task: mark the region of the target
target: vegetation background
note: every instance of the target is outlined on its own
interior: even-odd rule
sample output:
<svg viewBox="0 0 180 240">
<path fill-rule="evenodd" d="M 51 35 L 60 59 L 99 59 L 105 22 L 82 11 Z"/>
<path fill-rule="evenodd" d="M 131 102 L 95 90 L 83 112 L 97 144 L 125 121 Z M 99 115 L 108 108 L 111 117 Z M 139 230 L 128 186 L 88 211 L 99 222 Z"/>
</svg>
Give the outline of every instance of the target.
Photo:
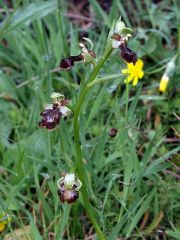
<svg viewBox="0 0 180 240">
<path fill-rule="evenodd" d="M 60 1 L 0 0 L 0 142 L 0 211 L 10 215 L 10 221 L 0 235 L 0 239 L 11 239 L 8 233 L 16 235 L 16 239 L 54 240 L 65 239 L 96 239 L 95 233 L 85 211 L 86 206 L 82 206 L 81 195 L 79 200 L 70 207 L 60 203 L 57 193 L 57 187 L 56 182 L 63 171 L 69 171 L 73 164 L 74 154 L 72 116 L 62 120 L 59 127 L 55 131 L 49 132 L 38 127 L 39 115 L 43 108 L 43 104 L 50 102 L 50 94 L 54 91 L 63 93 L 75 105 L 79 90 L 79 86 L 91 71 L 90 65 L 76 64 L 72 70 L 61 72 L 58 67 L 61 58 L 70 55 L 76 55 L 80 53 L 78 45 L 84 36 L 90 38 L 94 44 L 94 49 L 98 58 L 103 55 L 109 29 L 114 19 L 118 19 L 120 15 L 127 26 L 135 29 L 135 34 L 128 44 L 144 62 L 144 68 L 145 74 L 136 87 L 131 87 L 128 102 L 123 78 L 117 78 L 95 86 L 87 97 L 81 118 L 81 138 L 85 164 L 88 171 L 89 190 L 92 204 L 96 210 L 99 222 L 108 239 L 180 239 L 180 204 L 179 200 L 180 192 L 178 180 L 180 179 L 179 146 L 179 136 L 180 126 L 178 125 L 180 100 L 179 96 L 180 58 L 176 60 L 176 70 L 169 83 L 167 91 L 163 95 L 159 93 L 158 86 L 167 64 L 180 50 L 180 0 L 142 0 L 126 1 L 84 0 Z M 121 73 L 121 69 L 126 67 L 121 58 L 118 51 L 114 51 L 109 60 L 101 70 L 100 75 L 104 76 Z M 107 131 L 111 127 L 119 128 L 116 138 L 110 138 Z"/>
</svg>

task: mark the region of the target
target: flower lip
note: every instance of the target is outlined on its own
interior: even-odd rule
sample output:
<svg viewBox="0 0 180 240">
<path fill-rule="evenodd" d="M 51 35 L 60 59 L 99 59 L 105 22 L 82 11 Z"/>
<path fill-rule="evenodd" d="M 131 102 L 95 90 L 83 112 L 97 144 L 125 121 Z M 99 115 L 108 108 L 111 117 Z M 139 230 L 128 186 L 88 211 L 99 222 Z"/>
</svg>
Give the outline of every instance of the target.
<svg viewBox="0 0 180 240">
<path fill-rule="evenodd" d="M 128 48 L 126 43 L 122 43 L 119 47 L 121 51 L 121 57 L 128 63 L 133 63 L 135 66 L 135 64 L 137 61 L 137 56 L 135 52 L 129 48 Z"/>
<path fill-rule="evenodd" d="M 63 203 L 66 202 L 69 204 L 70 204 L 76 201 L 79 197 L 79 192 L 74 190 L 68 190 L 63 187 L 61 189 L 57 189 L 59 190 L 57 191 L 60 199 Z"/>
<path fill-rule="evenodd" d="M 42 116 L 42 120 L 39 122 L 39 126 L 43 128 L 47 128 L 49 130 L 54 130 L 58 125 L 62 116 L 62 113 L 61 113 L 59 108 L 57 104 L 53 104 L 52 107 L 53 108 L 47 108 L 42 112 L 39 114 Z"/>
<path fill-rule="evenodd" d="M 71 56 L 61 60 L 60 65 L 60 69 L 63 70 L 67 70 L 74 66 L 74 63 L 77 62 L 82 61 L 84 59 L 82 54 L 80 54 L 76 56 Z"/>
<path fill-rule="evenodd" d="M 74 62 L 69 56 L 68 58 L 62 59 L 60 63 L 60 69 L 63 70 L 67 70 L 71 68 L 73 65 L 74 67 Z"/>
</svg>

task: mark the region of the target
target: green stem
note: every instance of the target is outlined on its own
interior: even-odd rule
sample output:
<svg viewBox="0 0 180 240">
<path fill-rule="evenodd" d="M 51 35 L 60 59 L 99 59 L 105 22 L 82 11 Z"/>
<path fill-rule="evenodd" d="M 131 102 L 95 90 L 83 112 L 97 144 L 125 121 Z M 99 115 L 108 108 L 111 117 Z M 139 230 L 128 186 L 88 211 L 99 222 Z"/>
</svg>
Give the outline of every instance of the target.
<svg viewBox="0 0 180 240">
<path fill-rule="evenodd" d="M 64 239 L 63 238 L 65 227 L 68 222 L 70 212 L 71 208 L 71 205 L 64 205 L 63 208 L 63 212 L 62 219 L 60 225 L 60 231 L 59 236 L 60 234 L 60 239 Z"/>
<path fill-rule="evenodd" d="M 112 49 L 107 50 L 104 55 L 92 72 L 89 79 L 84 87 L 81 92 L 78 101 L 77 99 L 77 103 L 74 114 L 74 134 L 75 142 L 76 156 L 76 160 L 77 174 L 80 179 L 82 183 L 82 187 L 81 190 L 85 208 L 86 208 L 87 213 L 91 221 L 100 240 L 105 240 L 106 238 L 99 225 L 96 219 L 95 213 L 90 203 L 88 195 L 88 185 L 86 181 L 86 176 L 85 169 L 83 163 L 83 159 L 81 147 L 79 132 L 79 118 L 82 106 L 89 89 L 88 84 L 89 84 L 95 80 L 99 72 L 99 71 L 107 59 L 110 55 L 112 51 Z"/>
<path fill-rule="evenodd" d="M 128 123 L 128 109 L 129 95 L 129 86 L 127 81 L 126 84 L 126 123 Z"/>
<path fill-rule="evenodd" d="M 98 78 L 89 84 L 88 83 L 88 88 L 90 88 L 99 83 L 105 82 L 109 80 L 111 80 L 117 78 L 124 77 L 124 74 L 114 74 L 112 75 L 107 76 L 99 78 Z"/>
</svg>

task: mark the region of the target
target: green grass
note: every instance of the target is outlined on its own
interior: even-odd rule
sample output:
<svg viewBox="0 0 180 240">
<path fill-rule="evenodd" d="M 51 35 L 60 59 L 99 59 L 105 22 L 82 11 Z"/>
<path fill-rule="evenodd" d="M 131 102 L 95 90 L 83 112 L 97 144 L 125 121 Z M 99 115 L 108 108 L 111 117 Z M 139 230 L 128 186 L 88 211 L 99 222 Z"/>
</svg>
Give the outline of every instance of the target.
<svg viewBox="0 0 180 240">
<path fill-rule="evenodd" d="M 69 1 L 61 1 L 60 9 L 57 1 L 17 1 L 13 0 L 13 12 L 9 12 L 5 4 L 1 2 L 0 7 L 5 10 L 0 15 L 0 119 L 0 210 L 12 215 L 11 221 L 1 234 L 2 240 L 7 233 L 15 233 L 15 229 L 23 229 L 23 226 L 30 226 L 31 240 L 49 240 L 51 235 L 53 240 L 66 239 L 81 239 L 94 234 L 81 193 L 79 200 L 71 206 L 60 203 L 57 193 L 57 187 L 56 182 L 64 170 L 68 171 L 75 167 L 76 151 L 74 143 L 73 116 L 61 120 L 60 126 L 54 131 L 50 132 L 39 128 L 37 123 L 40 119 L 39 113 L 43 110 L 43 104 L 50 102 L 50 94 L 54 91 L 63 93 L 67 99 L 71 99 L 72 107 L 76 106 L 80 88 L 79 83 L 83 86 L 84 82 L 90 75 L 92 68 L 87 64 L 78 64 L 68 71 L 61 72 L 57 68 L 61 59 L 66 56 L 79 54 L 81 50 L 78 46 L 80 33 L 85 31 L 94 44 L 94 49 L 98 60 L 103 55 L 110 26 L 121 15 L 128 27 L 132 27 L 136 32 L 128 44 L 144 62 L 145 75 L 135 88 L 129 85 L 129 97 L 127 102 L 126 86 L 122 77 L 117 77 L 125 66 L 116 49 L 101 70 L 99 77 L 114 75 L 113 79 L 107 80 L 93 86 L 85 99 L 80 119 L 80 135 L 82 147 L 84 164 L 87 171 L 87 182 L 90 201 L 95 211 L 99 223 L 108 240 L 113 240 L 121 237 L 131 239 L 159 239 L 158 234 L 161 230 L 167 239 L 180 239 L 179 189 L 180 185 L 174 174 L 178 174 L 179 166 L 179 142 L 170 140 L 178 139 L 179 125 L 178 120 L 180 101 L 179 95 L 180 57 L 176 62 L 176 70 L 170 81 L 167 92 L 162 95 L 158 90 L 159 83 L 167 64 L 180 50 L 180 4 L 178 0 L 163 0 L 158 5 L 149 1 L 113 1 L 109 14 L 105 13 L 96 0 L 90 0 L 92 11 L 96 14 L 95 23 L 92 27 L 84 30 L 65 15 Z M 116 138 L 110 138 L 107 131 L 111 127 L 115 127 L 119 130 Z M 150 216 L 142 227 L 146 215 Z"/>
</svg>

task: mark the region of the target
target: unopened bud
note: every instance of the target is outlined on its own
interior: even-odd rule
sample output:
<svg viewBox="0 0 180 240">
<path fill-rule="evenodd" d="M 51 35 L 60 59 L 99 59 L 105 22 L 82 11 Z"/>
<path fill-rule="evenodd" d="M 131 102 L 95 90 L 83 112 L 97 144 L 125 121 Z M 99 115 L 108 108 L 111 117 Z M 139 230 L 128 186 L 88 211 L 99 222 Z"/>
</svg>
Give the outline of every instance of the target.
<svg viewBox="0 0 180 240">
<path fill-rule="evenodd" d="M 165 72 L 167 76 L 168 74 L 169 77 L 173 75 L 175 70 L 175 66 L 176 68 L 175 64 L 175 60 L 173 57 L 170 62 L 168 62 Z"/>
<path fill-rule="evenodd" d="M 159 89 L 160 92 L 165 92 L 166 91 L 169 80 L 169 76 L 167 74 L 166 76 L 166 72 L 162 77 L 160 82 Z"/>
<path fill-rule="evenodd" d="M 109 131 L 109 136 L 113 138 L 114 137 L 117 135 L 118 129 L 114 128 L 111 128 Z"/>
</svg>

